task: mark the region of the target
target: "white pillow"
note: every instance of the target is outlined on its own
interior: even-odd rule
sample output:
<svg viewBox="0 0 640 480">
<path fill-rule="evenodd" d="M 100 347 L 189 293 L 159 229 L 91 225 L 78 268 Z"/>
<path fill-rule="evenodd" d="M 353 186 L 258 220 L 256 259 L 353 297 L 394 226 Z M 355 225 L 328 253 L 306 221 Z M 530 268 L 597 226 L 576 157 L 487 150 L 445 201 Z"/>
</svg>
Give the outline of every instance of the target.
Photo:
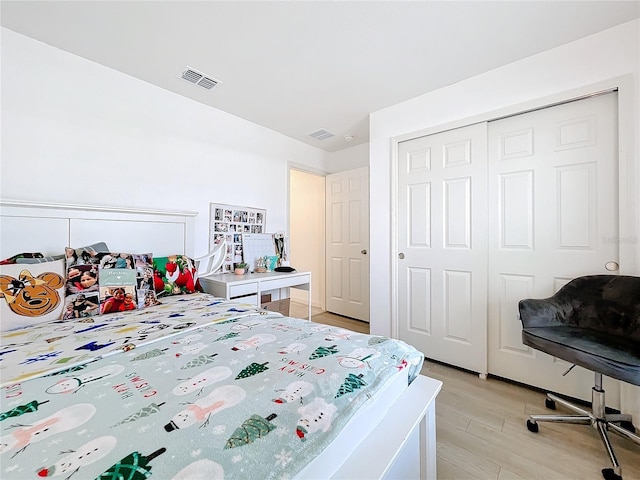
<svg viewBox="0 0 640 480">
<path fill-rule="evenodd" d="M 65 259 L 35 264 L 24 264 L 0 265 L 0 331 L 6 331 L 60 319 L 64 305 L 65 269 Z"/>
</svg>

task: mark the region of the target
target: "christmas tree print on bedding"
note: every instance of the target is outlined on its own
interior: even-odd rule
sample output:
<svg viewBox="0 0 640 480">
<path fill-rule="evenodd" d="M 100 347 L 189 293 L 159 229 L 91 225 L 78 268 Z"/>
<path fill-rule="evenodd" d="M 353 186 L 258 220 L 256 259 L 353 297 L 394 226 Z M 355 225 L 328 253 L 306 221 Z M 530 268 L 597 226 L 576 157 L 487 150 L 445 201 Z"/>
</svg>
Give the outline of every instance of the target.
<svg viewBox="0 0 640 480">
<path fill-rule="evenodd" d="M 187 331 L 56 374 L 15 383 L 2 387 L 2 411 L 0 417 L 0 477 L 7 480 L 46 477 L 71 478 L 186 480 L 195 478 L 260 479 L 292 478 L 330 443 L 360 407 L 396 374 L 413 377 L 419 370 L 423 355 L 401 342 L 361 334 L 273 314 L 261 315 L 254 312 Z M 163 310 L 166 319 L 180 310 Z"/>
</svg>

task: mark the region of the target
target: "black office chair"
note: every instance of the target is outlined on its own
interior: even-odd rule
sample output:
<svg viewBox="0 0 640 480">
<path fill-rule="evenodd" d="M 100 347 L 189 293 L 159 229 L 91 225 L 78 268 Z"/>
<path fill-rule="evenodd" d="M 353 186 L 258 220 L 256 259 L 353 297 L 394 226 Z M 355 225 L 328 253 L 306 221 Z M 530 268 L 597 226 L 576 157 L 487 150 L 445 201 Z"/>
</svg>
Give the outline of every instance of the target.
<svg viewBox="0 0 640 480">
<path fill-rule="evenodd" d="M 640 277 L 607 275 L 593 275 L 580 277 L 572 280 L 551 297 L 546 299 L 526 299 L 519 302 L 520 318 L 523 326 L 522 339 L 524 344 L 558 358 L 595 372 L 595 384 L 592 390 L 592 410 L 588 411 L 553 394 L 548 394 L 545 403 L 548 409 L 555 409 L 557 403 L 576 413 L 576 415 L 530 415 L 526 425 L 531 432 L 538 432 L 538 422 L 553 422 L 583 424 L 590 425 L 596 428 L 609 455 L 613 468 L 603 468 L 602 473 L 606 480 L 622 479 L 621 469 L 608 437 L 608 430 L 613 430 L 640 445 L 640 437 L 635 434 L 631 415 L 605 413 L 605 393 L 602 386 L 602 375 L 640 386 Z"/>
</svg>

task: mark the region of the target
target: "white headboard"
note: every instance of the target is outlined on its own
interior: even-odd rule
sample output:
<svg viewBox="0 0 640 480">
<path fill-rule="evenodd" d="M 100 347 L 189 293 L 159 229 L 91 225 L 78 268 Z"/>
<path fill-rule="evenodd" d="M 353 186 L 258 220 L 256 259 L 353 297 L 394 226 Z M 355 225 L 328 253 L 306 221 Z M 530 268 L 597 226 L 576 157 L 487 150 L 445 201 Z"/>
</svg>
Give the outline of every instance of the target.
<svg viewBox="0 0 640 480">
<path fill-rule="evenodd" d="M 155 256 L 166 256 L 174 254 L 184 254 L 193 257 L 194 219 L 198 212 L 180 211 L 170 211 L 99 206 L 40 203 L 9 200 L 0 200 L 0 259 L 24 252 L 40 252 L 46 255 L 58 255 L 63 253 L 66 246 L 77 248 L 99 242 L 105 242 L 111 251 L 118 251 L 132 253 L 151 253 Z"/>
</svg>

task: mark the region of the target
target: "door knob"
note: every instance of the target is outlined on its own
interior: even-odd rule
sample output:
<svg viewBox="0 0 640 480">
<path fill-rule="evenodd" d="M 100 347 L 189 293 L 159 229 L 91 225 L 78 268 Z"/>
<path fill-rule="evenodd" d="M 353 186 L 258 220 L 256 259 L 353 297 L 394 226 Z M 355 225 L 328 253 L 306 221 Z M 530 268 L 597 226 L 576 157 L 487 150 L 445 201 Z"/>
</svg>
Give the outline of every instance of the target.
<svg viewBox="0 0 640 480">
<path fill-rule="evenodd" d="M 399 253 L 398 257 L 400 258 L 398 259 L 404 259 L 405 257 L 404 253 Z"/>
<path fill-rule="evenodd" d="M 364 250 L 361 250 L 361 254 L 365 255 L 367 254 L 367 250 L 366 249 L 362 249 Z"/>
<path fill-rule="evenodd" d="M 619 269 L 619 265 L 618 263 L 614 261 L 610 261 L 605 264 L 605 269 L 608 271 L 616 271 Z"/>
</svg>

